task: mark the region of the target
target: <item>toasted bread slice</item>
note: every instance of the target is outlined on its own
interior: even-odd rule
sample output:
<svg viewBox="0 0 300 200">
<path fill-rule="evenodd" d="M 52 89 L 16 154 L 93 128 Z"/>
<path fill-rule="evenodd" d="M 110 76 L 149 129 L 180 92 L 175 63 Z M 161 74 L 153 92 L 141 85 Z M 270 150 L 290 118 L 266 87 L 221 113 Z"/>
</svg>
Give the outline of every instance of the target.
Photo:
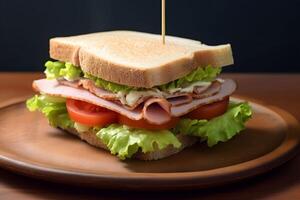
<svg viewBox="0 0 300 200">
<path fill-rule="evenodd" d="M 127 31 L 112 31 L 110 32 L 103 32 L 76 36 L 55 38 L 50 40 L 50 57 L 57 60 L 68 62 L 81 67 L 83 71 L 105 80 L 128 86 L 150 88 L 155 86 L 164 84 L 182 77 L 196 68 L 209 65 L 221 67 L 233 64 L 232 50 L 230 44 L 215 46 L 210 46 L 202 44 L 198 41 L 176 37 L 167 36 L 165 45 L 162 44 L 160 35 L 146 33 Z"/>
<path fill-rule="evenodd" d="M 153 152 L 145 153 L 139 152 L 134 155 L 134 158 L 142 160 L 156 160 L 164 158 L 172 155 L 177 153 L 181 151 L 185 148 L 194 144 L 197 142 L 197 138 L 183 135 L 184 134 L 181 134 L 177 136 L 177 137 L 182 144 L 180 148 L 174 148 L 173 146 L 169 146 L 166 148 L 161 150 L 157 149 L 157 150 Z M 100 148 L 107 150 L 108 150 L 105 144 L 98 138 L 97 138 L 95 133 L 90 131 L 88 132 L 81 133 L 74 129 L 71 128 L 66 130 L 68 132 L 72 134 L 77 136 L 91 145 Z"/>
</svg>

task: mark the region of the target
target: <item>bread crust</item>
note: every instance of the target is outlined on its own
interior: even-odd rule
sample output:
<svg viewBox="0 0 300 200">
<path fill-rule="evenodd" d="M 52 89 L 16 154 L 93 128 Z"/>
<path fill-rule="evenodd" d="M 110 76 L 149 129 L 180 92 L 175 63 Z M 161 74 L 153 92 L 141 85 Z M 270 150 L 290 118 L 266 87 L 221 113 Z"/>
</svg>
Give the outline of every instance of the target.
<svg viewBox="0 0 300 200">
<path fill-rule="evenodd" d="M 164 84 L 182 77 L 198 67 L 203 67 L 209 65 L 222 67 L 233 64 L 233 58 L 230 44 L 214 46 L 205 45 L 198 41 L 168 36 L 166 45 L 161 44 L 159 35 L 128 31 L 111 31 L 77 36 L 56 38 L 50 39 L 50 57 L 57 60 L 68 62 L 81 67 L 83 71 L 108 81 L 128 86 L 150 88 L 155 86 Z"/>
<path fill-rule="evenodd" d="M 147 153 L 144 153 L 140 151 L 136 153 L 133 157 L 140 160 L 156 160 L 168 157 L 177 153 L 181 151 L 185 148 L 191 146 L 197 142 L 197 138 L 183 135 L 184 134 L 181 134 L 177 135 L 178 140 L 182 143 L 182 144 L 180 148 L 175 148 L 171 145 L 166 148 L 161 150 L 157 149 L 156 151 Z M 80 133 L 76 130 L 77 129 L 71 128 L 66 129 L 60 128 L 78 137 L 89 144 L 96 147 L 104 149 L 108 151 L 109 151 L 104 143 L 97 137 L 95 133 L 91 131 Z"/>
</svg>

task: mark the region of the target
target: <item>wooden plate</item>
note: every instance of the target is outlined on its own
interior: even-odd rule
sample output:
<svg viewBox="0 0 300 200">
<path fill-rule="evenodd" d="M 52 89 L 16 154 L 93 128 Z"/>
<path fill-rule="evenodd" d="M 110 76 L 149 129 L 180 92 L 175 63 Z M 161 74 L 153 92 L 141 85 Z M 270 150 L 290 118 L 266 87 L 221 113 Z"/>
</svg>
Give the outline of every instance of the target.
<svg viewBox="0 0 300 200">
<path fill-rule="evenodd" d="M 140 189 L 145 190 L 156 189 L 161 190 L 166 189 L 195 188 L 208 187 L 236 181 L 265 172 L 287 161 L 295 155 L 299 142 L 298 122 L 288 113 L 278 108 L 251 103 L 254 110 L 254 115 L 247 125 L 247 129 L 230 141 L 209 149 L 205 144 L 199 144 L 185 150 L 178 154 L 159 161 L 142 161 L 132 160 L 122 161 L 103 150 L 95 148 L 64 132 L 50 127 L 43 116 L 39 112 L 32 113 L 27 111 L 24 102 L 16 103 L 10 102 L 6 105 L 0 106 L 0 166 L 15 172 L 41 179 L 79 185 L 105 188 Z"/>
</svg>

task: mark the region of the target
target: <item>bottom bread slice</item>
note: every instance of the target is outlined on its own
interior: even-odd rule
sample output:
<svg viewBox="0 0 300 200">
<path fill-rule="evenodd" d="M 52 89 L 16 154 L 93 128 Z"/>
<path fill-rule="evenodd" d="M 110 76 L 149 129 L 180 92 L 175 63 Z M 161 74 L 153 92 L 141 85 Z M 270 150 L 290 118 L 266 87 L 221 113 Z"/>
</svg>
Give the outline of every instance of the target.
<svg viewBox="0 0 300 200">
<path fill-rule="evenodd" d="M 182 144 L 180 148 L 175 148 L 171 145 L 161 150 L 157 149 L 157 150 L 152 152 L 144 153 L 140 151 L 135 154 L 134 157 L 135 158 L 142 160 L 156 160 L 164 158 L 175 154 L 181 151 L 185 148 L 191 146 L 197 142 L 197 138 L 180 134 L 178 134 L 177 137 L 178 139 L 181 143 Z M 107 150 L 108 150 L 105 144 L 97 137 L 95 132 L 90 131 L 84 132 L 78 132 L 76 129 L 70 128 L 66 129 L 62 129 L 72 134 L 77 136 L 81 139 L 93 146 Z"/>
</svg>

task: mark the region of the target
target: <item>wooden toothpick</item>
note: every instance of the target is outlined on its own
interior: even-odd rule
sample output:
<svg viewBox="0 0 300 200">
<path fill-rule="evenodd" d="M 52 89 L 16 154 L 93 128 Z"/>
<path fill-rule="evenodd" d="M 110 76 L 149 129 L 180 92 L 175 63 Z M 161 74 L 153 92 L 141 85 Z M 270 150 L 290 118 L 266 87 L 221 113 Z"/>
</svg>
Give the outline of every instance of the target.
<svg viewBox="0 0 300 200">
<path fill-rule="evenodd" d="M 166 15 L 165 10 L 165 0 L 162 0 L 162 16 L 161 18 L 162 20 L 161 27 L 162 25 L 161 29 L 162 39 L 163 44 L 165 44 L 165 40 L 166 28 L 166 18 L 165 13 Z"/>
</svg>

